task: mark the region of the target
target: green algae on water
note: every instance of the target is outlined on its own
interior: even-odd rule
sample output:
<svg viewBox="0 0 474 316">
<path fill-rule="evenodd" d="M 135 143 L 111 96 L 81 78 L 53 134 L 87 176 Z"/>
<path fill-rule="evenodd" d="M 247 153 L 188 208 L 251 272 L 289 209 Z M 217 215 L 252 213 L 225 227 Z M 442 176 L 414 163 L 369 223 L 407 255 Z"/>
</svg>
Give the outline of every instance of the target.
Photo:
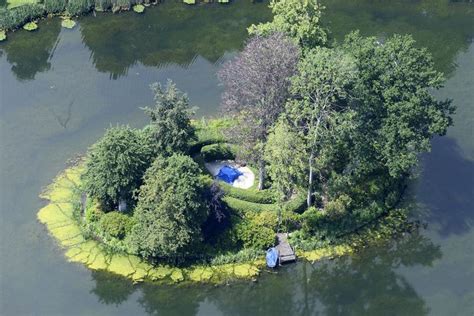
<svg viewBox="0 0 474 316">
<path fill-rule="evenodd" d="M 68 18 L 67 18 L 63 20 L 62 19 L 61 26 L 65 28 L 70 29 L 74 28 L 76 24 L 76 22 Z"/>
<path fill-rule="evenodd" d="M 145 9 L 145 6 L 141 4 L 136 4 L 138 5 L 134 5 L 132 8 L 134 12 L 139 13 L 143 13 Z"/>
<path fill-rule="evenodd" d="M 24 29 L 28 31 L 33 31 L 37 29 L 38 29 L 38 25 L 34 22 L 30 22 L 26 23 L 23 27 L 23 29 Z"/>
</svg>

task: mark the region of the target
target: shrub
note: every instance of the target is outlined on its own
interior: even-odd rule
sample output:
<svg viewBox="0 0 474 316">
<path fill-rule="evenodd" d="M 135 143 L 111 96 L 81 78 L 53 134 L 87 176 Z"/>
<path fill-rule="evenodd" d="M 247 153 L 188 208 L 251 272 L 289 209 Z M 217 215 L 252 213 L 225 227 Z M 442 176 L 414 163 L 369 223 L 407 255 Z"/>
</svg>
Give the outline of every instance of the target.
<svg viewBox="0 0 474 316">
<path fill-rule="evenodd" d="M 220 144 L 215 144 L 207 145 L 203 146 L 200 151 L 204 161 L 208 162 L 218 160 L 223 160 L 234 159 L 235 157 L 234 151 L 231 145 L 219 143 Z"/>
<path fill-rule="evenodd" d="M 328 202 L 324 209 L 325 213 L 326 212 L 330 219 L 334 220 L 339 219 L 346 215 L 349 209 L 352 199 L 348 195 L 342 194 L 336 199 L 332 201 Z"/>
<path fill-rule="evenodd" d="M 105 236 L 111 238 L 123 239 L 131 230 L 134 222 L 132 217 L 126 215 L 117 211 L 113 211 L 105 214 L 101 218 L 99 224 L 99 228 L 101 233 Z"/>
<path fill-rule="evenodd" d="M 236 225 L 236 231 L 237 237 L 241 240 L 244 248 L 265 249 L 275 244 L 275 231 L 278 219 L 275 213 L 270 211 L 265 211 L 257 214 L 250 214 Z"/>
</svg>

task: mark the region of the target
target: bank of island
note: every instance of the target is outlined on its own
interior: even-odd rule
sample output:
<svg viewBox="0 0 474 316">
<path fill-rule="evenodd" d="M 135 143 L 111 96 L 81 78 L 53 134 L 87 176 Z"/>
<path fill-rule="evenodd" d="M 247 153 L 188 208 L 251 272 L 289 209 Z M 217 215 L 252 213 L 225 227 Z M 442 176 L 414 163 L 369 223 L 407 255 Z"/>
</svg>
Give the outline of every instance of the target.
<svg viewBox="0 0 474 316">
<path fill-rule="evenodd" d="M 265 250 L 276 243 L 276 232 L 286 232 L 299 257 L 312 261 L 349 254 L 359 249 L 411 231 L 418 225 L 408 222 L 403 195 L 405 186 L 417 164 L 419 154 L 430 149 L 431 137 L 445 134 L 453 109 L 449 100 L 438 101 L 432 97 L 432 90 L 442 87 L 443 75 L 434 69 L 431 57 L 425 49 L 417 48 L 411 36 L 394 36 L 383 41 L 353 33 L 348 35 L 343 43 L 330 43 L 325 29 L 320 26 L 321 9 L 315 1 L 284 0 L 271 3 L 274 21 L 249 27 L 250 38 L 241 53 L 223 66 L 218 75 L 224 89 L 222 100 L 223 118 L 192 120 L 193 112 L 186 96 L 171 82 L 164 86 L 153 84 L 155 105 L 144 109 L 151 122 L 142 129 L 119 126 L 109 128 L 101 139 L 80 159 L 58 176 L 42 195 L 49 203 L 38 214 L 39 219 L 66 250 L 69 261 L 85 263 L 91 269 L 102 269 L 128 277 L 136 281 L 221 283 L 229 280 L 255 278 L 263 268 Z M 208 163 L 228 161 L 248 167 L 256 176 L 255 184 L 244 189 L 214 178 Z"/>
</svg>

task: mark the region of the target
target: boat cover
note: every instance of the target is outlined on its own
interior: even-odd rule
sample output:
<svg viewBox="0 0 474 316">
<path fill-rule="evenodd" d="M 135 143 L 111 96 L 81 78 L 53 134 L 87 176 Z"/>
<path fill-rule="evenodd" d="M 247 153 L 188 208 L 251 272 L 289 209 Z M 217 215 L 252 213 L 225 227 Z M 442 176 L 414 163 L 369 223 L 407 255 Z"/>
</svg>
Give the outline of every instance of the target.
<svg viewBox="0 0 474 316">
<path fill-rule="evenodd" d="M 279 256 L 278 251 L 276 248 L 272 247 L 273 248 L 269 248 L 266 253 L 266 262 L 268 267 L 273 268 L 277 265 L 278 259 Z"/>
</svg>

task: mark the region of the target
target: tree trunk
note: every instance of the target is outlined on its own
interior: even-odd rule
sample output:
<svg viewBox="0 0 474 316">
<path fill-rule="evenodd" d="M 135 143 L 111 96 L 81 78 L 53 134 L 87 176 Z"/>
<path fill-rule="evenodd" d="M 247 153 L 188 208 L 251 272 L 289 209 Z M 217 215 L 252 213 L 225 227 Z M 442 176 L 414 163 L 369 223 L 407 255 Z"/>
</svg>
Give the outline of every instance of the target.
<svg viewBox="0 0 474 316">
<path fill-rule="evenodd" d="M 263 190 L 264 186 L 265 170 L 265 168 L 263 160 L 260 160 L 258 164 L 259 168 L 259 177 L 258 190 Z"/>
<path fill-rule="evenodd" d="M 314 154 L 312 151 L 309 160 L 309 175 L 308 184 L 307 201 L 307 205 L 308 209 L 310 207 L 312 203 L 313 185 L 313 164 Z"/>
</svg>

